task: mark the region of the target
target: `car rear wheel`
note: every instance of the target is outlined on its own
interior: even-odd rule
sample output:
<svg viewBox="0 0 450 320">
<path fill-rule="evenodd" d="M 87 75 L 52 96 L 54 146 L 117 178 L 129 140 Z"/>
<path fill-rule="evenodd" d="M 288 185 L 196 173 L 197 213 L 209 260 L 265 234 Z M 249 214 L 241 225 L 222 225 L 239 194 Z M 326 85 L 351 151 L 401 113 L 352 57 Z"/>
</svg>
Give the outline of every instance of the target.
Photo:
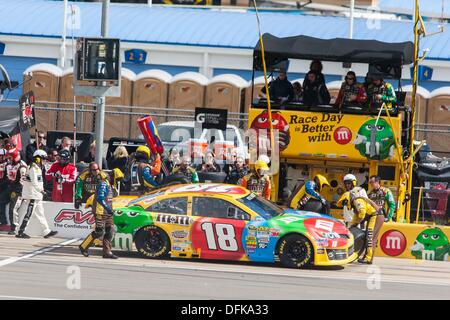
<svg viewBox="0 0 450 320">
<path fill-rule="evenodd" d="M 168 255 L 170 248 L 170 240 L 167 234 L 161 229 L 155 226 L 152 225 L 141 228 L 136 234 L 134 239 L 137 251 L 145 257 L 150 258 L 162 258 Z"/>
<path fill-rule="evenodd" d="M 352 227 L 348 230 L 353 234 L 354 240 L 354 252 L 358 253 L 358 257 L 359 256 L 364 252 L 366 239 L 366 232 L 357 227 Z"/>
<path fill-rule="evenodd" d="M 286 267 L 293 268 L 301 268 L 312 264 L 314 255 L 313 251 L 313 247 L 309 240 L 303 236 L 298 234 L 293 234 L 285 237 L 280 240 L 278 252 L 279 258 L 282 265 Z"/>
</svg>

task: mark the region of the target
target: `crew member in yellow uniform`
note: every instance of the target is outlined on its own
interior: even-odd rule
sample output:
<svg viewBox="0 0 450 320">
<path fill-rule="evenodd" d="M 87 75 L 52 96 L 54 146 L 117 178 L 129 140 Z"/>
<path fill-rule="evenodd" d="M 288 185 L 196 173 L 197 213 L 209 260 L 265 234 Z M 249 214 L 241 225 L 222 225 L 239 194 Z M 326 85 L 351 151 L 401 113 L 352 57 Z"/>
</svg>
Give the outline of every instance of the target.
<svg viewBox="0 0 450 320">
<path fill-rule="evenodd" d="M 92 206 L 92 212 L 95 217 L 95 230 L 83 241 L 79 247 L 80 251 L 85 257 L 89 256 L 88 249 L 93 245 L 95 240 L 103 237 L 103 258 L 115 259 L 119 258 L 111 252 L 111 242 L 114 235 L 113 212 L 112 206 L 113 192 L 113 188 L 105 175 L 101 175 L 100 170 L 97 168 L 97 174 L 99 178 L 95 193 L 87 201 L 86 206 Z"/>
<path fill-rule="evenodd" d="M 352 223 L 352 227 L 356 227 L 364 221 L 367 222 L 366 232 L 365 253 L 363 258 L 358 259 L 358 262 L 368 264 L 372 264 L 374 252 L 377 242 L 377 240 L 374 236 L 374 230 L 379 230 L 381 227 L 380 223 L 384 223 L 384 216 L 381 209 L 372 201 L 368 197 L 366 191 L 362 188 L 357 186 L 357 180 L 355 176 L 351 174 L 347 174 L 344 178 L 344 185 L 347 190 L 338 201 L 338 206 L 347 206 L 348 209 L 353 210 L 354 214 Z M 383 219 L 378 219 L 378 215 L 383 215 Z"/>
<path fill-rule="evenodd" d="M 270 178 L 268 174 L 269 170 L 267 163 L 262 160 L 258 160 L 255 162 L 254 169 L 251 173 L 245 176 L 239 180 L 238 184 L 244 187 L 253 192 L 259 196 L 266 198 L 268 200 L 270 200 L 271 192 L 271 182 Z"/>
<path fill-rule="evenodd" d="M 289 204 L 290 208 L 321 213 L 324 214 L 329 214 L 330 207 L 328 203 L 324 197 L 319 193 L 324 190 L 322 189 L 326 186 L 330 187 L 328 180 L 322 175 L 319 174 L 315 176 L 313 180 L 307 181 L 298 191 L 294 196 Z"/>
</svg>

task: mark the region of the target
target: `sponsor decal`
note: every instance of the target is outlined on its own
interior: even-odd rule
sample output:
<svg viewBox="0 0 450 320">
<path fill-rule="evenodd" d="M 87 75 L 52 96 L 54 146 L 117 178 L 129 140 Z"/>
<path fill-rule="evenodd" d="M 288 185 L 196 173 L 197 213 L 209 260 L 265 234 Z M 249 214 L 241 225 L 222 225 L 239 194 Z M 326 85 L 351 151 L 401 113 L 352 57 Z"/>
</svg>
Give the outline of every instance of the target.
<svg viewBox="0 0 450 320">
<path fill-rule="evenodd" d="M 171 233 L 172 237 L 178 239 L 183 239 L 188 237 L 189 233 L 187 231 L 181 230 L 176 230 Z"/>
<path fill-rule="evenodd" d="M 58 213 L 54 219 L 54 222 L 59 223 L 60 223 L 66 220 L 70 220 L 74 222 L 76 224 L 81 224 L 85 222 L 90 225 L 94 224 L 95 222 L 95 217 L 92 213 L 92 211 L 87 211 L 89 212 L 84 213 L 80 210 L 72 209 L 63 209 Z"/>
<path fill-rule="evenodd" d="M 133 237 L 131 234 L 125 233 L 115 233 L 114 237 L 111 244 L 113 249 L 119 250 L 123 250 L 132 251 L 133 249 Z"/>
<path fill-rule="evenodd" d="M 335 130 L 333 135 L 334 139 L 337 143 L 341 145 L 345 145 L 349 143 L 351 141 L 352 137 L 352 133 L 350 129 L 344 126 L 340 126 Z"/>
<path fill-rule="evenodd" d="M 156 218 L 156 221 L 161 223 L 165 223 L 183 225 L 189 225 L 193 222 L 192 218 L 191 218 L 187 216 L 178 216 L 166 214 L 158 214 Z"/>
<path fill-rule="evenodd" d="M 380 241 L 380 246 L 382 250 L 386 255 L 391 256 L 398 256 L 402 254 L 406 249 L 407 241 L 405 235 L 401 232 L 397 230 L 388 230 L 381 236 Z"/>
</svg>

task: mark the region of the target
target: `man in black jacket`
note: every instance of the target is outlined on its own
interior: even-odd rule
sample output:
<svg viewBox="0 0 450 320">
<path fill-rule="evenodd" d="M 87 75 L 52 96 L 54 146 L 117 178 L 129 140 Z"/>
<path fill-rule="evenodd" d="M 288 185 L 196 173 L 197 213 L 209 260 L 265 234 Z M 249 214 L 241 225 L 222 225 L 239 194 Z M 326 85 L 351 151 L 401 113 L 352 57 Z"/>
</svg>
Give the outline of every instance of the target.
<svg viewBox="0 0 450 320">
<path fill-rule="evenodd" d="M 31 163 L 33 159 L 33 155 L 35 151 L 39 149 L 44 151 L 47 153 L 49 152 L 49 148 L 46 145 L 46 137 L 45 133 L 41 131 L 37 131 L 36 136 L 35 142 L 28 145 L 27 144 L 26 151 L 26 155 L 25 160 L 27 164 Z"/>
<path fill-rule="evenodd" d="M 303 96 L 303 103 L 308 106 L 325 105 L 329 104 L 330 100 L 330 95 L 328 90 L 325 84 L 321 83 L 318 79 L 316 71 L 309 71 L 307 75 L 307 81 L 305 81 Z"/>
<path fill-rule="evenodd" d="M 284 102 L 285 101 L 292 101 L 294 97 L 294 91 L 293 86 L 290 81 L 288 81 L 285 69 L 280 69 L 278 77 L 274 80 L 269 83 L 269 87 L 270 99 L 276 101 Z M 265 86 L 261 92 L 266 94 Z"/>
</svg>

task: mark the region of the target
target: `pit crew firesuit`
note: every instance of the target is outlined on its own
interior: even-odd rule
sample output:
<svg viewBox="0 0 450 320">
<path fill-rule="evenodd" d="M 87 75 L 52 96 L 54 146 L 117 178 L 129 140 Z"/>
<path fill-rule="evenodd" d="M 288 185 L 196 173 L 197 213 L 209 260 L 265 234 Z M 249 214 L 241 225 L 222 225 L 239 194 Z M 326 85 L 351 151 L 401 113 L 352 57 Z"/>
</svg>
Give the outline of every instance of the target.
<svg viewBox="0 0 450 320">
<path fill-rule="evenodd" d="M 370 103 L 385 103 L 388 108 L 392 108 L 392 103 L 395 103 L 397 99 L 396 100 L 396 95 L 394 89 L 391 84 L 386 82 L 382 81 L 380 85 L 378 86 L 371 84 L 368 87 L 367 91 L 368 99 Z M 379 94 L 382 95 L 381 100 L 377 100 L 376 96 Z"/>
<path fill-rule="evenodd" d="M 256 173 L 250 173 L 242 178 L 240 181 L 240 185 L 244 187 L 258 195 L 270 200 L 271 192 L 271 183 L 269 175 L 264 175 L 260 176 Z"/>
<path fill-rule="evenodd" d="M 103 237 L 103 258 L 111 258 L 115 259 L 117 258 L 111 251 L 111 242 L 114 235 L 113 212 L 112 205 L 113 193 L 113 189 L 107 179 L 101 179 L 98 183 L 95 193 L 87 200 L 86 206 L 89 206 L 92 202 L 92 212 L 95 217 L 95 230 L 83 241 L 79 247 L 81 252 L 85 257 L 89 256 L 88 249 L 93 245 L 95 240 Z"/>
<path fill-rule="evenodd" d="M 64 165 L 56 161 L 45 174 L 46 179 L 50 181 L 53 179 L 52 201 L 57 202 L 73 202 L 73 187 L 77 174 L 77 169 L 72 163 L 68 163 Z"/>
<path fill-rule="evenodd" d="M 354 215 L 352 223 L 352 226 L 356 226 L 365 221 L 367 222 L 366 235 L 366 245 L 364 258 L 359 260 L 361 262 L 371 264 L 373 260 L 374 252 L 377 242 L 377 234 L 374 235 L 375 231 L 379 230 L 382 226 L 376 225 L 379 223 L 378 216 L 383 214 L 379 207 L 371 200 L 367 196 L 365 190 L 359 187 L 355 187 L 351 190 L 344 193 L 338 202 L 338 206 L 342 205 L 346 205 L 349 209 L 353 209 Z"/>
<path fill-rule="evenodd" d="M 131 182 L 132 188 L 136 188 L 141 191 L 145 191 L 153 188 L 159 185 L 153 177 L 152 171 L 152 167 L 150 164 L 143 162 L 137 162 L 131 166 Z"/>
<path fill-rule="evenodd" d="M 384 213 L 387 220 L 392 220 L 395 212 L 396 207 L 396 203 L 395 201 L 391 190 L 385 187 L 381 187 L 377 190 L 373 189 L 368 195 L 369 199 L 370 199 L 376 203 L 380 208 L 382 208 Z"/>
<path fill-rule="evenodd" d="M 91 174 L 90 170 L 86 168 L 79 176 L 76 180 L 75 187 L 75 202 L 86 203 L 89 198 L 95 193 L 99 180 L 99 178 L 95 175 Z M 99 174 L 101 179 L 107 179 L 107 175 L 102 171 L 101 170 Z"/>
<path fill-rule="evenodd" d="M 329 214 L 328 205 L 326 200 L 320 193 L 325 186 L 330 186 L 328 180 L 324 176 L 320 175 L 316 175 L 313 180 L 307 181 L 300 189 L 295 195 L 292 199 L 289 205 L 292 209 L 296 209 L 312 211 L 320 211 L 320 213 Z M 314 205 L 317 203 L 318 205 Z"/>
<path fill-rule="evenodd" d="M 22 200 L 21 196 L 22 194 L 23 182 L 25 178 L 27 167 L 26 163 L 18 158 L 13 155 L 12 163 L 8 164 L 6 168 L 7 172 L 8 184 L 8 188 L 10 196 L 9 217 L 12 228 L 11 232 L 15 230 L 14 219 L 14 209 L 17 208 L 16 205 L 19 206 Z M 18 162 L 14 159 L 19 159 Z"/>
<path fill-rule="evenodd" d="M 0 149 L 0 225 L 5 225 L 7 224 L 6 213 L 6 205 L 9 201 L 8 181 L 7 176 L 6 170 L 7 164 L 6 156 L 8 151 L 4 149 Z"/>
<path fill-rule="evenodd" d="M 30 219 L 34 215 L 37 219 L 41 227 L 43 236 L 48 237 L 57 233 L 51 231 L 44 215 L 43 200 L 43 194 L 44 190 L 42 170 L 38 163 L 32 162 L 27 170 L 23 184 L 22 201 L 20 208 L 26 208 L 26 212 L 19 227 L 18 224 L 19 220 L 19 216 L 15 216 L 14 222 L 18 228 L 17 234 L 19 237 L 23 235 Z M 15 210 L 15 215 L 19 214 L 19 210 Z"/>
</svg>

